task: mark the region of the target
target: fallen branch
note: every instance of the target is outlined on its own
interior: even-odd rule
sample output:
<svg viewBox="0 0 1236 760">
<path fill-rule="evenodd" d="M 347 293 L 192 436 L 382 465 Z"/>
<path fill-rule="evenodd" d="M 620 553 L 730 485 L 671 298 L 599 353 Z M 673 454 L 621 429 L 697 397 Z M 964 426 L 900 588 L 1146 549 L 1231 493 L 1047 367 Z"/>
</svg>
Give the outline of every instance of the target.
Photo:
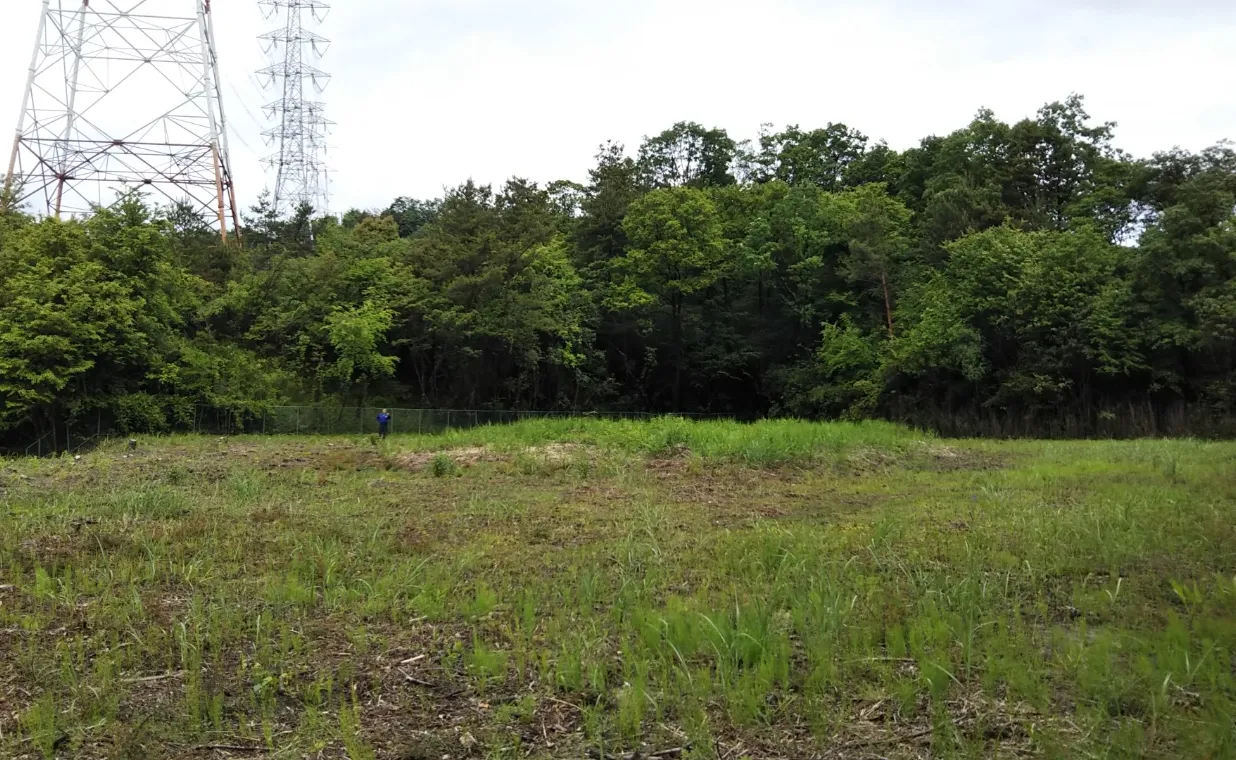
<svg viewBox="0 0 1236 760">
<path fill-rule="evenodd" d="M 160 675 L 134 678 L 121 679 L 120 683 L 127 684 L 148 683 L 171 679 L 180 677 L 184 675 L 183 671 L 180 672 L 170 673 Z"/>
<path fill-rule="evenodd" d="M 918 665 L 918 661 L 912 658 L 886 657 L 867 657 L 847 661 L 842 664 L 854 664 L 880 662 L 914 665 Z"/>
<path fill-rule="evenodd" d="M 404 660 L 399 663 L 401 665 L 409 665 L 426 659 L 427 655 L 421 654 Z"/>
<path fill-rule="evenodd" d="M 569 707 L 576 710 L 582 714 L 584 713 L 584 709 L 572 703 L 568 702 L 552 697 L 545 697 L 550 701 L 563 706 Z"/>
<path fill-rule="evenodd" d="M 902 735 L 865 740 L 857 740 L 844 745 L 847 749 L 876 746 L 891 744 L 902 744 L 918 740 L 934 734 L 935 726 L 917 731 L 907 735 Z M 960 721 L 953 721 L 953 725 L 958 725 Z"/>
<path fill-rule="evenodd" d="M 640 751 L 636 751 L 620 755 L 605 755 L 597 750 L 587 749 L 587 754 L 596 760 L 663 760 L 680 757 L 689 747 L 678 747 L 651 753 L 645 753 Z"/>
<path fill-rule="evenodd" d="M 401 670 L 400 672 L 404 677 L 406 681 L 415 684 L 429 688 L 435 688 L 436 684 L 420 679 L 416 678 Z"/>
</svg>

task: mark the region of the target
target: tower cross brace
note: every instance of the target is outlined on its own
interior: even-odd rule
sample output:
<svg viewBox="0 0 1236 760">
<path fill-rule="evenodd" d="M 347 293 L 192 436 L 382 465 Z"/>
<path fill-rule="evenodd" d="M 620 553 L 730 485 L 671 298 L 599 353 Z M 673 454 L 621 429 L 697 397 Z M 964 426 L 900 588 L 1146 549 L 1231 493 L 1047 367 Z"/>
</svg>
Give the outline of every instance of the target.
<svg viewBox="0 0 1236 760">
<path fill-rule="evenodd" d="M 129 191 L 151 192 L 159 202 L 188 209 L 213 225 L 226 243 L 229 228 L 239 232 L 240 222 L 228 145 L 211 0 L 44 0 L 5 182 L 5 202 L 59 218 L 65 214 L 84 215 L 111 205 Z"/>
</svg>

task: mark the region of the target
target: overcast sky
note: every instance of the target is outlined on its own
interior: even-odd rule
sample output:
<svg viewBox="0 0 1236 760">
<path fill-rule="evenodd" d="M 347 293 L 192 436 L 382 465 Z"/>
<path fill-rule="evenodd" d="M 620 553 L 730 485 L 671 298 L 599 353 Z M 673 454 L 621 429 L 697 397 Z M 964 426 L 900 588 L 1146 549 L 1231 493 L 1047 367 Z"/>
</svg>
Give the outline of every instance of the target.
<svg viewBox="0 0 1236 760">
<path fill-rule="evenodd" d="M 1031 114 L 1045 102 L 1084 93 L 1092 117 L 1119 122 L 1117 144 L 1138 156 L 1178 145 L 1195 151 L 1236 133 L 1236 3 L 1231 0 L 1049 0 L 1005 3 L 972 0 L 336 0 L 319 32 L 335 40 L 320 67 L 335 75 L 323 98 L 337 127 L 332 137 L 333 209 L 385 207 L 395 196 L 435 197 L 469 177 L 489 184 L 517 174 L 544 183 L 558 178 L 584 180 L 600 142 L 615 138 L 633 151 L 642 139 L 684 119 L 726 128 L 737 139 L 754 138 L 763 122 L 814 127 L 838 120 L 901 149 L 965 125 L 981 106 L 1009 122 Z M 238 191 L 247 205 L 269 181 L 257 159 L 265 153 L 261 105 L 271 99 L 252 72 L 266 64 L 255 36 L 269 29 L 255 0 L 214 0 Z M 1 0 L 6 12 L 0 28 L 0 125 L 15 125 L 41 1 Z"/>
</svg>

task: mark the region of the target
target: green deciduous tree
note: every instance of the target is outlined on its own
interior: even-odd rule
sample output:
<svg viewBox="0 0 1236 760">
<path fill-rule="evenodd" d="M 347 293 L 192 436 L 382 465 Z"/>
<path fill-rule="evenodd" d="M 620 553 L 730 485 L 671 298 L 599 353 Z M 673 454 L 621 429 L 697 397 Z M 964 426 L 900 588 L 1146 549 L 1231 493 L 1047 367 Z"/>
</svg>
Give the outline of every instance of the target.
<svg viewBox="0 0 1236 760">
<path fill-rule="evenodd" d="M 704 191 L 686 187 L 654 190 L 633 204 L 625 219 L 624 228 L 632 247 L 615 267 L 623 276 L 622 285 L 612 297 L 619 308 L 632 309 L 647 308 L 666 312 L 669 320 L 673 373 L 672 397 L 674 410 L 680 410 L 686 343 L 684 331 L 685 313 L 690 299 L 716 284 L 724 275 L 727 262 L 721 223 L 713 202 Z"/>
<path fill-rule="evenodd" d="M 374 403 L 479 408 L 596 409 L 897 418 L 957 433 L 1221 432 L 1236 420 L 1236 150 L 1224 143 L 1197 153 L 1176 149 L 1138 160 L 1114 148 L 1115 125 L 1092 119 L 1074 95 L 1009 124 L 983 109 L 968 124 L 899 152 L 843 124 L 766 129 L 754 144 L 734 141 L 725 131 L 686 121 L 644 141 L 634 157 L 614 142 L 602 147 L 585 182 L 511 179 L 496 188 L 467 181 L 436 199 L 397 198 L 386 208 L 322 216 L 306 206 L 282 217 L 261 197 L 242 230 L 243 246 L 222 245 L 201 216 L 185 206 L 155 209 L 131 196 L 79 223 L 32 219 L 6 207 L 0 214 L 0 438 L 0 446 L 46 434 L 63 446 L 63 428 L 91 414 L 121 430 L 165 430 L 209 415 L 241 425 L 275 403 Z"/>
<path fill-rule="evenodd" d="M 1118 391 L 1146 370 L 1143 337 L 1134 320 L 1131 289 L 1121 274 L 1126 253 L 1094 230 L 1025 232 L 1006 226 L 968 236 L 949 245 L 949 261 L 943 272 L 923 288 L 913 302 L 914 325 L 906 340 L 896 347 L 896 369 L 925 382 L 923 389 L 934 400 L 964 398 L 978 401 L 985 407 L 1035 414 L 1076 404 L 1084 407 Z"/>
<path fill-rule="evenodd" d="M 719 187 L 735 183 L 730 167 L 736 156 L 738 146 L 723 129 L 707 129 L 695 122 L 680 122 L 657 136 L 646 139 L 640 149 L 638 162 L 647 184 L 655 188 L 682 187 Z"/>
<path fill-rule="evenodd" d="M 825 191 L 838 191 L 845 187 L 852 172 L 865 155 L 868 138 L 843 124 L 830 124 L 822 129 L 803 131 L 796 125 L 787 127 L 783 132 L 774 133 L 766 126 L 759 138 L 760 149 L 756 157 L 757 170 L 756 176 L 759 181 L 780 180 L 792 185 L 811 184 Z"/>
</svg>

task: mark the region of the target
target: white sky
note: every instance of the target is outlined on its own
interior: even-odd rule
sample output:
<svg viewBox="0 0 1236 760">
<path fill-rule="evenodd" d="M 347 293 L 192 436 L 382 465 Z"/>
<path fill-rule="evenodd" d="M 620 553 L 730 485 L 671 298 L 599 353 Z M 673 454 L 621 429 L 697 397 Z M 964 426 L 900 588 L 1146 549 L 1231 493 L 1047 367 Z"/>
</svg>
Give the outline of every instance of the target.
<svg viewBox="0 0 1236 760">
<path fill-rule="evenodd" d="M 323 97 L 337 126 L 331 141 L 333 209 L 385 207 L 395 196 L 433 197 L 468 178 L 497 184 L 513 174 L 544 182 L 559 179 L 585 180 L 599 144 L 614 138 L 634 152 L 642 138 L 683 119 L 725 128 L 737 139 L 754 138 L 762 122 L 816 127 L 837 120 L 903 150 L 923 137 L 959 129 L 984 105 L 1009 122 L 1031 114 L 1042 104 L 1079 91 L 1095 119 L 1118 121 L 1117 145 L 1139 156 L 1178 145 L 1195 151 L 1236 133 L 1236 4 L 1228 0 L 866 0 L 334 0 L 335 7 L 319 31 L 335 41 L 320 67 L 335 76 Z M 261 105 L 274 97 L 261 91 L 253 72 L 265 65 L 256 35 L 269 29 L 255 0 L 214 0 L 238 191 L 247 206 L 269 181 L 257 159 L 265 153 Z M 0 0 L 0 129 L 15 125 L 41 3 L 37 0 Z"/>
</svg>

